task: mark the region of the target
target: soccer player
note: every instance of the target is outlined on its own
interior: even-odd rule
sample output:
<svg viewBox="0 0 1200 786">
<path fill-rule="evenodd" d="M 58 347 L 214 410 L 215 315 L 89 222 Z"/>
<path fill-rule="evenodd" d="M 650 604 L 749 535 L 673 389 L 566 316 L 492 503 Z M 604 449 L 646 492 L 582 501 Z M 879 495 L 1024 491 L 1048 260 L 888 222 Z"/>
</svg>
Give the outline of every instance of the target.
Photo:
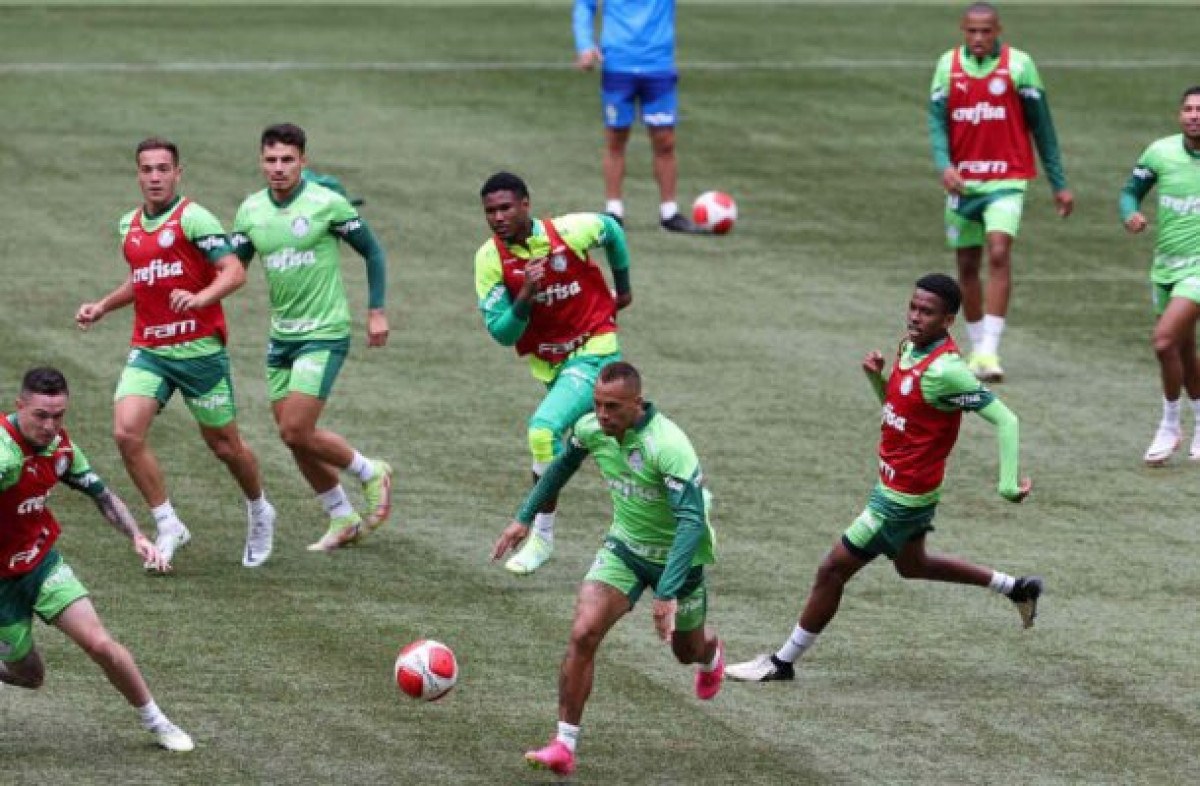
<svg viewBox="0 0 1200 786">
<path fill-rule="evenodd" d="M 152 136 L 136 146 L 137 178 L 145 204 L 122 217 L 119 229 L 129 273 L 122 284 L 97 301 L 80 305 L 75 318 L 80 329 L 87 329 L 111 311 L 134 304 L 132 348 L 115 391 L 113 435 L 127 471 L 153 513 L 157 528 L 156 545 L 170 562 L 178 549 L 192 538 L 169 499 L 161 466 L 146 438 L 156 415 L 179 389 L 210 450 L 225 464 L 246 498 L 248 526 L 242 564 L 250 568 L 262 565 L 271 553 L 276 512 L 264 495 L 257 458 L 238 430 L 222 300 L 244 284 L 246 275 L 219 221 L 208 210 L 177 193 L 183 170 L 175 143 Z"/>
<path fill-rule="evenodd" d="M 562 446 L 565 432 L 592 407 L 592 392 L 599 369 L 621 358 L 615 313 L 632 302 L 628 255 L 623 228 L 610 216 L 582 212 L 539 221 L 531 218 L 529 189 L 518 176 L 503 171 L 490 177 L 480 190 L 485 217 L 494 235 L 478 249 L 474 261 L 476 292 L 485 327 L 498 344 L 514 347 L 519 355 L 528 356 L 532 376 L 546 386 L 547 393 L 527 423 L 535 484 Z M 545 498 L 523 548 L 506 563 L 507 570 L 520 575 L 533 573 L 551 557 L 557 498 L 553 494 Z M 589 259 L 588 251 L 603 246 L 614 279 L 615 299 L 598 266 Z"/>
<path fill-rule="evenodd" d="M 955 250 L 966 327 L 971 346 L 968 364 L 980 381 L 1001 382 L 1005 376 L 999 360 L 999 344 L 1005 326 L 1011 291 L 1011 251 L 1019 226 L 1028 182 L 1037 175 L 1030 142 L 1031 134 L 1053 191 L 1058 215 L 1065 218 L 1072 212 L 1075 197 L 1069 192 L 1046 94 L 1040 77 L 1030 56 L 999 41 L 1001 27 L 998 12 L 990 3 L 974 3 L 967 8 L 961 23 L 966 44 L 944 53 L 935 68 L 928 111 L 928 125 L 934 160 L 947 196 L 944 218 L 948 245 Z M 988 279 L 985 299 L 980 270 L 985 244 L 988 258 Z"/>
<path fill-rule="evenodd" d="M 28 689 L 40 688 L 45 679 L 45 664 L 33 641 L 33 614 L 62 631 L 102 669 L 109 681 L 138 712 L 143 726 L 154 735 L 159 746 L 182 753 L 194 749 L 193 741 L 158 708 L 130 652 L 108 634 L 81 582 L 54 546 L 62 528 L 46 504 L 52 489 L 60 482 L 89 496 L 110 525 L 132 540 L 135 553 L 152 569 L 165 572 L 171 568 L 168 558 L 142 534 L 124 502 L 92 470 L 87 458 L 63 428 L 69 401 L 68 382 L 57 369 L 43 367 L 31 369 L 24 375 L 14 414 L 0 414 L 0 682 Z"/>
<path fill-rule="evenodd" d="M 952 556 L 927 553 L 925 541 L 939 500 L 947 459 L 955 444 L 964 410 L 976 412 L 996 427 L 1000 450 L 999 494 L 1009 502 L 1021 503 L 1033 488 L 1029 478 L 1018 480 L 1019 428 L 1017 417 L 974 377 L 960 357 L 949 330 L 961 303 L 961 291 L 952 277 L 933 273 L 918 280 L 907 310 L 907 339 L 901 344 L 890 375 L 884 379 L 885 360 L 877 350 L 866 355 L 862 366 L 883 406 L 879 452 L 879 480 L 871 492 L 865 509 L 835 544 L 820 565 L 797 626 L 779 651 L 728 667 L 729 678 L 748 681 L 792 680 L 795 660 L 811 647 L 836 614 L 846 583 L 878 555 L 887 555 L 900 577 L 984 586 L 1009 598 L 1016 605 L 1026 629 L 1033 624 L 1043 584 L 1039 577 L 1014 577 Z"/>
<path fill-rule="evenodd" d="M 705 625 L 707 606 L 704 566 L 715 562 L 715 537 L 708 515 L 708 496 L 698 458 L 685 432 L 643 398 L 640 374 L 631 364 L 616 361 L 602 369 L 594 390 L 594 412 L 581 418 L 565 451 L 553 462 L 494 545 L 491 559 L 497 560 L 530 535 L 530 523 L 543 500 L 558 493 L 590 453 L 611 492 L 614 510 L 612 524 L 579 591 L 569 644 L 560 669 L 558 733 L 548 746 L 525 753 L 528 764 L 565 776 L 573 772 L 583 710 L 592 687 L 595 655 L 605 635 L 634 605 L 647 587 L 653 592 L 653 626 L 681 664 L 700 664 L 695 679 L 695 693 L 702 701 L 714 698 L 720 689 L 724 671 L 723 649 L 715 631 Z"/>
<path fill-rule="evenodd" d="M 1181 444 L 1180 394 L 1186 388 L 1198 424 L 1200 424 L 1200 365 L 1197 360 L 1195 330 L 1200 313 L 1200 85 L 1185 90 L 1179 110 L 1180 133 L 1154 141 L 1141 155 L 1119 197 L 1120 214 L 1126 230 L 1134 234 L 1143 232 L 1149 223 L 1138 207 L 1152 188 L 1159 186 L 1156 244 L 1150 277 L 1157 320 L 1152 341 L 1159 362 L 1164 399 L 1162 419 L 1143 460 L 1150 466 L 1162 466 Z M 1191 442 L 1190 459 L 1200 461 L 1200 426 Z"/>
<path fill-rule="evenodd" d="M 384 347 L 389 331 L 386 309 L 386 257 L 372 233 L 345 197 L 301 175 L 306 163 L 306 133 L 298 126 L 286 123 L 267 127 L 260 137 L 260 164 L 268 187 L 246 198 L 237 212 L 233 233 L 234 252 L 247 264 L 258 252 L 267 279 L 271 310 L 271 325 L 267 361 L 269 395 L 280 437 L 290 450 L 301 472 L 329 516 L 328 530 L 308 550 L 329 552 L 355 541 L 384 524 L 390 514 L 392 469 L 385 461 L 365 458 L 340 435 L 316 426 L 349 349 L 351 326 L 350 310 L 341 276 L 338 240 L 344 240 L 366 260 L 368 284 L 367 344 L 369 348 Z M 338 479 L 340 470 L 356 476 L 362 485 L 368 511 L 365 522 L 350 502 Z"/>
<path fill-rule="evenodd" d="M 675 63 L 675 0 L 605 0 L 602 4 L 601 39 L 599 47 L 595 40 L 596 0 L 574 0 L 573 25 L 577 68 L 588 72 L 601 65 L 601 91 L 605 128 L 605 145 L 603 164 L 607 212 L 621 222 L 624 217 L 622 187 L 625 171 L 625 153 L 635 116 L 635 107 L 640 107 L 641 119 L 648 131 L 653 158 L 653 171 L 660 193 L 660 225 L 669 232 L 704 233 L 679 211 L 677 200 L 677 164 L 675 150 L 675 130 L 678 104 L 677 89 L 678 75 Z"/>
</svg>

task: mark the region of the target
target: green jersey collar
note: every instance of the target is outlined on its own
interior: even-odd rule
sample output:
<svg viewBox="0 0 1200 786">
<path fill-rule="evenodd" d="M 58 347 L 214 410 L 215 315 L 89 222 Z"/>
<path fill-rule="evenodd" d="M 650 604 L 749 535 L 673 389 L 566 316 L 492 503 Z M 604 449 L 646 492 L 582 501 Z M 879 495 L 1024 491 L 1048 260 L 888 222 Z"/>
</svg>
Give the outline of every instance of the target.
<svg viewBox="0 0 1200 786">
<path fill-rule="evenodd" d="M 976 59 L 965 44 L 961 46 L 961 57 L 963 61 L 977 65 L 982 66 L 999 57 L 1003 44 L 1001 40 L 997 39 L 992 52 L 984 57 Z"/>
<path fill-rule="evenodd" d="M 646 401 L 643 404 L 643 412 L 641 416 L 622 436 L 620 443 L 625 444 L 640 439 L 640 435 L 646 428 L 657 414 L 657 409 L 652 402 Z"/>
<path fill-rule="evenodd" d="M 175 195 L 171 202 L 161 211 L 157 213 L 151 213 L 144 203 L 142 209 L 142 216 L 145 221 L 153 222 L 157 221 L 170 213 L 178 204 L 184 198 L 180 195 Z"/>
<path fill-rule="evenodd" d="M 1200 159 L 1200 148 L 1196 149 L 1189 147 L 1186 135 L 1181 134 L 1181 144 L 1186 154 L 1193 159 Z"/>
<path fill-rule="evenodd" d="M 285 208 L 295 202 L 307 186 L 307 181 L 302 177 L 293 192 L 282 202 L 276 200 L 272 191 L 268 187 L 267 191 L 268 197 L 273 205 L 278 208 Z"/>
</svg>

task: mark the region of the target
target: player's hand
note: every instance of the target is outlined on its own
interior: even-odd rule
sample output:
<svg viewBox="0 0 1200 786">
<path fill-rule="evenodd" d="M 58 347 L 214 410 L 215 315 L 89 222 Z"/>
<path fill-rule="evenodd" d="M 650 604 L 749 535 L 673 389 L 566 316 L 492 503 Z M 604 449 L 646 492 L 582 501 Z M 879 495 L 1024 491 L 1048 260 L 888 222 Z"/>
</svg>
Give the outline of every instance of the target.
<svg viewBox="0 0 1200 786">
<path fill-rule="evenodd" d="M 513 521 L 503 531 L 493 547 L 491 555 L 491 561 L 497 561 L 510 551 L 516 549 L 525 540 L 529 533 L 530 527 L 517 521 Z"/>
<path fill-rule="evenodd" d="M 944 189 L 949 193 L 958 195 L 962 195 L 965 185 L 964 181 L 961 175 L 954 166 L 949 166 L 942 171 L 941 182 Z"/>
<path fill-rule="evenodd" d="M 626 291 L 628 292 L 618 293 L 615 296 L 616 309 L 619 311 L 629 306 L 633 300 L 633 295 L 632 291 Z"/>
<path fill-rule="evenodd" d="M 168 573 L 172 569 L 170 564 L 154 544 L 144 534 L 138 533 L 134 538 L 133 544 L 136 552 L 143 561 L 144 568 L 160 573 Z"/>
<path fill-rule="evenodd" d="M 1132 234 L 1138 234 L 1145 230 L 1148 224 L 1147 220 L 1143 214 L 1139 212 L 1134 212 L 1125 220 L 1124 225 L 1127 231 Z"/>
<path fill-rule="evenodd" d="M 532 300 L 541 287 L 546 275 L 546 259 L 530 260 L 524 266 L 525 279 L 518 292 L 517 299 L 525 301 Z"/>
<path fill-rule="evenodd" d="M 871 350 L 864 358 L 862 362 L 862 367 L 865 373 L 869 376 L 881 376 L 885 366 L 885 361 L 883 355 L 877 350 Z"/>
<path fill-rule="evenodd" d="M 389 323 L 384 309 L 372 309 L 368 311 L 367 326 L 367 348 L 376 348 L 385 346 L 389 336 Z"/>
<path fill-rule="evenodd" d="M 1072 213 L 1074 206 L 1074 197 L 1072 192 L 1066 188 L 1054 194 L 1057 212 L 1060 218 L 1066 218 Z"/>
<path fill-rule="evenodd" d="M 190 291 L 178 288 L 171 291 L 169 295 L 169 303 L 171 310 L 177 313 L 181 313 L 189 310 L 201 308 L 209 304 L 198 293 L 194 293 Z"/>
<path fill-rule="evenodd" d="M 82 331 L 88 330 L 90 326 L 101 319 L 105 312 L 101 303 L 84 303 L 79 307 L 75 316 L 75 321 L 78 328 Z"/>
<path fill-rule="evenodd" d="M 579 70 L 586 71 L 590 71 L 603 61 L 602 55 L 598 49 L 594 47 L 578 54 L 576 60 L 576 66 Z"/>
<path fill-rule="evenodd" d="M 1032 489 L 1033 485 L 1031 478 L 1026 477 L 1020 480 L 1015 494 L 1002 494 L 1006 500 L 1015 503 L 1019 503 L 1028 497 Z"/>
<path fill-rule="evenodd" d="M 654 598 L 652 613 L 656 632 L 662 641 L 669 642 L 674 631 L 675 623 L 675 617 L 678 606 L 677 599 L 664 599 Z"/>
</svg>

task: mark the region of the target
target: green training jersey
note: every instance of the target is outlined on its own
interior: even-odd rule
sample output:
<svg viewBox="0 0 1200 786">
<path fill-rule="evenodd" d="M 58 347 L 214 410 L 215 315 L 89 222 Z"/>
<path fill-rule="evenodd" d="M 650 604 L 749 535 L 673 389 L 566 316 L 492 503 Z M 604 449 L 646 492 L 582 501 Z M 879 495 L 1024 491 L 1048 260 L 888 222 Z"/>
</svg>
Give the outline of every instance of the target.
<svg viewBox="0 0 1200 786">
<path fill-rule="evenodd" d="M 219 220 L 209 210 L 194 202 L 189 202 L 180 215 L 180 227 L 185 238 L 202 252 L 206 259 L 211 263 L 233 253 L 232 244 Z M 221 350 L 223 346 L 220 339 L 215 336 L 209 336 L 196 340 L 140 350 L 171 360 L 196 358 L 213 354 Z M 182 197 L 178 197 L 158 216 L 142 215 L 141 223 L 146 232 L 154 232 L 162 226 Z M 127 212 L 120 220 L 118 226 L 119 239 L 123 243 L 139 208 Z"/>
<path fill-rule="evenodd" d="M 302 181 L 286 203 L 275 203 L 269 188 L 252 194 L 240 206 L 234 222 L 233 241 L 235 251 L 243 261 L 248 261 L 258 252 L 267 280 L 271 310 L 271 338 L 286 340 L 322 340 L 348 338 L 351 330 L 351 318 L 340 267 L 339 238 L 351 240 L 356 232 L 366 231 L 357 210 L 341 195 L 316 183 Z"/>
<path fill-rule="evenodd" d="M 1048 181 L 1055 193 L 1068 187 L 1065 172 L 1044 86 L 1032 58 L 1023 51 L 1010 47 L 1009 68 L 1013 83 L 1020 95 L 1026 123 L 1033 138 Z M 951 166 L 947 113 L 947 96 L 951 88 L 951 73 L 954 49 L 944 53 L 937 62 L 931 84 L 927 120 L 935 167 L 940 172 Z M 999 63 L 1001 43 L 997 42 L 994 54 L 978 60 L 963 46 L 960 52 L 960 60 L 964 73 L 973 78 L 982 78 L 991 73 Z M 1001 180 L 975 181 L 967 180 L 963 196 L 968 196 L 998 191 L 1027 190 L 1027 180 Z"/>
<path fill-rule="evenodd" d="M 1141 155 L 1122 193 L 1121 207 L 1123 220 L 1136 210 L 1141 201 L 1152 188 L 1158 186 L 1156 242 L 1150 280 L 1159 284 L 1170 284 L 1194 273 L 1194 268 L 1200 265 L 1200 153 L 1186 148 L 1182 133 L 1154 141 Z"/>
</svg>

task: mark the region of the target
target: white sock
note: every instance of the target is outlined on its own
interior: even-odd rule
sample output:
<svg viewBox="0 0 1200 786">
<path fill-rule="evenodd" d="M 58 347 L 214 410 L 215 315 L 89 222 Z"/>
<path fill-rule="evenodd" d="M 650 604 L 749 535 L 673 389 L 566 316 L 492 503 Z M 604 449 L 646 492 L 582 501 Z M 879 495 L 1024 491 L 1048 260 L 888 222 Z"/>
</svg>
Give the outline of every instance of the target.
<svg viewBox="0 0 1200 786">
<path fill-rule="evenodd" d="M 561 742 L 573 753 L 576 751 L 581 727 L 560 721 L 557 725 L 557 730 L 556 739 Z"/>
<path fill-rule="evenodd" d="M 328 491 L 317 495 L 325 511 L 331 518 L 335 518 L 353 515 L 355 512 L 353 507 L 350 503 L 342 486 L 339 484 Z"/>
<path fill-rule="evenodd" d="M 699 671 L 712 673 L 716 669 L 721 657 L 722 646 L 719 640 L 713 656 L 710 662 L 700 664 Z"/>
<path fill-rule="evenodd" d="M 670 201 L 660 203 L 660 216 L 662 220 L 667 220 L 680 212 L 677 204 L 675 201 Z"/>
<path fill-rule="evenodd" d="M 966 321 L 965 323 L 968 336 L 972 351 L 978 351 L 983 341 L 983 319 L 973 322 Z"/>
<path fill-rule="evenodd" d="M 1177 432 L 1181 431 L 1180 420 L 1180 400 L 1171 401 L 1164 398 L 1162 418 L 1160 422 L 1159 429 Z"/>
<path fill-rule="evenodd" d="M 624 207 L 622 199 L 607 199 L 605 207 L 605 212 L 622 218 L 624 217 Z"/>
<path fill-rule="evenodd" d="M 988 585 L 991 590 L 1003 595 L 1008 595 L 1013 589 L 1015 585 L 1016 579 L 1012 576 L 998 571 L 994 571 Z"/>
<path fill-rule="evenodd" d="M 253 500 L 247 499 L 246 504 L 249 514 L 254 517 L 258 517 L 264 515 L 268 510 L 270 506 L 264 493 L 260 495 L 258 499 Z"/>
<path fill-rule="evenodd" d="M 177 529 L 183 526 L 175 511 L 171 502 L 168 500 L 160 505 L 153 507 L 151 511 L 159 531 Z"/>
<path fill-rule="evenodd" d="M 148 703 L 141 707 L 136 708 L 142 724 L 144 728 L 150 730 L 171 722 L 159 708 L 155 702 L 151 699 Z"/>
<path fill-rule="evenodd" d="M 774 656 L 780 660 L 789 663 L 795 662 L 801 655 L 815 644 L 819 634 L 809 632 L 797 624 L 789 638 Z"/>
<path fill-rule="evenodd" d="M 981 354 L 997 355 L 1000 341 L 1006 322 L 1005 318 L 987 314 L 982 321 L 983 334 L 981 344 L 978 348 Z"/>
<path fill-rule="evenodd" d="M 532 526 L 533 532 L 552 544 L 554 535 L 553 530 L 555 519 L 555 512 L 548 513 L 537 513 Z"/>
<path fill-rule="evenodd" d="M 1195 423 L 1196 423 L 1198 428 L 1200 428 L 1200 399 L 1192 399 L 1190 400 L 1194 416 Z"/>
<path fill-rule="evenodd" d="M 361 482 L 365 483 L 373 478 L 375 473 L 374 466 L 370 460 L 357 451 L 354 451 L 352 460 L 345 470 L 356 476 Z"/>
</svg>

